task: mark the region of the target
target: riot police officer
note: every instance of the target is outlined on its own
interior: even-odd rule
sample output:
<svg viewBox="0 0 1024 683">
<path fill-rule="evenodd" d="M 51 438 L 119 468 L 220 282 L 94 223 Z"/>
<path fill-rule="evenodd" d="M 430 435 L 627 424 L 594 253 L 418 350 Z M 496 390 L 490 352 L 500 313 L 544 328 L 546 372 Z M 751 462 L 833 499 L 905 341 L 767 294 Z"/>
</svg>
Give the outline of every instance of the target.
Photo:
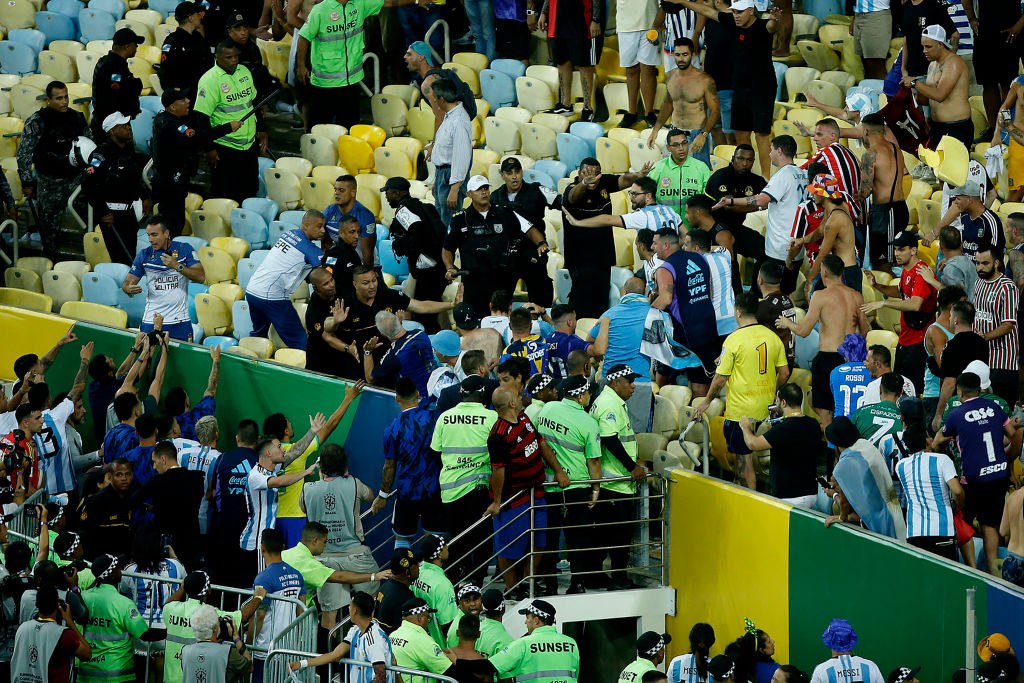
<svg viewBox="0 0 1024 683">
<path fill-rule="evenodd" d="M 517 157 L 508 157 L 502 162 L 500 170 L 504 185 L 496 189 L 491 196 L 492 204 L 497 207 L 508 207 L 520 214 L 531 224 L 540 236 L 540 241 L 523 236 L 516 245 L 515 260 L 515 270 L 522 278 L 531 302 L 546 308 L 551 305 L 553 298 L 553 281 L 548 275 L 546 266 L 548 246 L 544 238 L 544 213 L 547 208 L 559 209 L 561 203 L 559 194 L 539 184 L 523 181 L 523 167 Z"/>
<path fill-rule="evenodd" d="M 141 109 L 139 100 L 143 86 L 141 80 L 135 77 L 129 69 L 128 59 L 135 57 L 138 45 L 144 43 L 144 38 L 136 34 L 129 28 L 121 28 L 113 34 L 111 50 L 97 61 L 93 76 L 92 95 L 93 114 L 91 119 L 92 123 L 93 139 L 98 142 L 106 140 L 107 134 L 102 128 L 102 124 L 111 113 L 119 112 L 130 119 L 140 113 Z"/>
<path fill-rule="evenodd" d="M 148 189 L 142 179 L 142 165 L 136 157 L 129 117 L 119 112 L 113 112 L 102 123 L 102 129 L 107 138 L 92 154 L 83 179 L 83 191 L 94 211 L 94 217 L 100 225 L 108 251 L 115 262 L 133 264 L 136 241 L 140 220 L 149 214 L 151 207 Z"/>
<path fill-rule="evenodd" d="M 31 199 L 37 191 L 39 200 L 35 202 L 44 255 L 56 262 L 59 258 L 59 240 L 63 215 L 69 197 L 76 186 L 82 168 L 72 163 L 72 146 L 79 136 L 90 136 L 89 127 L 82 113 L 69 108 L 69 98 L 66 83 L 54 80 L 46 86 L 47 105 L 27 118 L 17 153 L 18 168 L 24 196 Z"/>
<path fill-rule="evenodd" d="M 488 315 L 490 298 L 495 290 L 514 290 L 519 275 L 515 269 L 515 248 L 520 235 L 526 235 L 536 246 L 544 237 L 523 217 L 511 209 L 491 206 L 489 182 L 484 176 L 477 175 L 470 178 L 467 184 L 467 192 L 472 202 L 471 208 L 454 213 L 442 251 L 442 257 L 446 270 L 445 276 L 450 282 L 459 274 L 454 265 L 455 252 L 459 250 L 465 290 L 465 299 L 480 316 Z"/>
<path fill-rule="evenodd" d="M 177 5 L 174 14 L 179 27 L 166 37 L 162 46 L 161 61 L 159 72 L 161 85 L 164 90 L 177 89 L 184 91 L 191 99 L 195 99 L 198 80 L 212 65 L 213 61 L 210 48 L 200 30 L 202 23 L 202 8 L 198 3 L 187 1 Z"/>
</svg>

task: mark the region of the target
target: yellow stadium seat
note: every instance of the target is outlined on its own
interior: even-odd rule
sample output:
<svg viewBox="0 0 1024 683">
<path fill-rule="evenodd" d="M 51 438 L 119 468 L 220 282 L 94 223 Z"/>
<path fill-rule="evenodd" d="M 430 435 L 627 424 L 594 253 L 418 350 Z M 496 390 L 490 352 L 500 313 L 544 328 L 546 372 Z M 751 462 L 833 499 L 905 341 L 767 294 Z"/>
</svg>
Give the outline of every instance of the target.
<svg viewBox="0 0 1024 683">
<path fill-rule="evenodd" d="M 35 28 L 35 13 L 40 8 L 27 0 L 9 0 L 0 15 L 0 22 L 1 20 L 6 33 L 14 29 Z"/>
<path fill-rule="evenodd" d="M 365 187 L 357 187 L 357 200 L 373 213 L 375 217 L 379 220 L 381 213 L 381 194 L 379 190 L 375 190 Z"/>
<path fill-rule="evenodd" d="M 82 299 L 82 288 L 79 280 L 73 273 L 51 270 L 44 274 L 42 278 L 43 293 L 52 298 L 54 307 L 58 310 L 68 301 L 78 301 Z"/>
<path fill-rule="evenodd" d="M 50 50 L 44 50 L 39 53 L 38 58 L 39 72 L 66 83 L 77 81 L 77 70 L 73 58 L 67 55 Z"/>
<path fill-rule="evenodd" d="M 496 152 L 501 155 L 518 152 L 522 145 L 522 139 L 519 124 L 511 120 L 495 116 L 486 118 L 484 124 L 486 147 Z"/>
<path fill-rule="evenodd" d="M 500 157 L 498 153 L 490 149 L 473 149 L 473 162 L 470 171 L 470 175 L 487 175 L 490 165 L 499 163 Z"/>
<path fill-rule="evenodd" d="M 274 352 L 274 345 L 269 338 L 248 336 L 239 340 L 239 346 L 248 350 L 254 353 L 256 357 L 263 359 L 268 359 L 272 357 Z"/>
<path fill-rule="evenodd" d="M 616 174 L 627 173 L 630 167 L 628 150 L 625 145 L 605 137 L 597 138 L 596 145 L 596 157 L 600 164 L 603 172 Z"/>
<path fill-rule="evenodd" d="M 420 98 L 420 91 L 416 87 L 406 84 L 393 84 L 384 86 L 381 91 L 384 94 L 391 96 L 398 97 L 406 103 L 407 108 L 411 109 L 416 106 Z"/>
<path fill-rule="evenodd" d="M 97 40 L 89 41 L 86 45 L 86 50 L 100 56 L 102 56 L 108 53 L 112 47 L 112 40 L 109 39 L 105 40 Z"/>
<path fill-rule="evenodd" d="M 299 178 L 309 176 L 314 164 L 308 159 L 300 157 L 279 157 L 275 163 L 275 168 L 282 169 L 290 172 Z"/>
<path fill-rule="evenodd" d="M 17 74 L 0 74 L 0 88 L 8 89 L 21 82 L 21 76 Z"/>
<path fill-rule="evenodd" d="M 620 65 L 618 50 L 612 49 L 606 41 L 606 43 L 602 50 L 602 54 L 596 67 L 596 85 L 599 87 L 609 81 L 616 81 L 621 82 L 625 80 L 625 70 Z"/>
<path fill-rule="evenodd" d="M 276 351 L 274 355 L 274 360 L 280 363 L 294 367 L 300 368 L 304 368 L 306 364 L 306 352 L 300 349 L 282 348 Z"/>
<path fill-rule="evenodd" d="M 228 223 L 217 213 L 205 210 L 196 210 L 189 213 L 189 218 L 192 229 L 193 235 L 209 242 L 218 237 L 230 235 L 230 228 Z"/>
<path fill-rule="evenodd" d="M 898 343 L 898 336 L 895 332 L 888 330 L 869 330 L 865 338 L 867 346 L 881 345 L 890 349 L 894 353 Z"/>
<path fill-rule="evenodd" d="M 202 293 L 195 296 L 195 307 L 198 323 L 204 329 L 204 336 L 210 336 L 230 334 L 233 328 L 230 308 L 224 300 L 211 293 Z"/>
<path fill-rule="evenodd" d="M 198 257 L 204 268 L 206 277 L 205 284 L 210 285 L 221 282 L 236 282 L 236 262 L 227 252 L 219 248 L 207 246 L 198 249 Z"/>
<path fill-rule="evenodd" d="M 795 104 L 797 96 L 803 94 L 808 83 L 820 76 L 819 70 L 808 67 L 791 67 L 785 71 L 784 80 L 787 97 L 787 101 Z"/>
<path fill-rule="evenodd" d="M 475 97 L 480 97 L 481 93 L 478 71 L 464 64 L 456 62 L 444 62 L 442 68 L 452 70 L 469 86 Z"/>
<path fill-rule="evenodd" d="M 672 385 L 667 385 L 660 388 L 659 395 L 671 401 L 675 405 L 677 412 L 689 405 L 692 398 L 692 391 L 688 386 Z"/>
<path fill-rule="evenodd" d="M 356 176 L 357 187 L 361 189 L 365 189 L 371 192 L 379 193 L 386 182 L 387 177 L 378 173 L 370 173 Z"/>
<path fill-rule="evenodd" d="M 98 263 L 107 263 L 111 262 L 111 258 L 107 249 L 101 232 L 97 230 L 85 233 L 83 240 L 83 247 L 86 260 L 93 269 Z"/>
<path fill-rule="evenodd" d="M 555 131 L 545 126 L 532 123 L 520 125 L 520 134 L 522 142 L 521 152 L 537 160 L 544 159 L 556 159 L 558 155 Z"/>
<path fill-rule="evenodd" d="M 805 88 L 805 92 L 811 94 L 818 101 L 827 106 L 834 107 L 845 107 L 845 98 L 844 93 L 836 84 L 824 80 L 816 79 L 809 82 Z"/>
<path fill-rule="evenodd" d="M 42 89 L 26 84 L 23 82 L 11 88 L 12 106 L 14 114 L 19 118 L 26 119 L 42 107 L 45 99 L 45 95 Z"/>
<path fill-rule="evenodd" d="M 80 301 L 68 301 L 63 304 L 60 310 L 62 316 L 123 329 L 127 327 L 127 313 L 121 309 L 92 302 Z"/>
<path fill-rule="evenodd" d="M 229 254 L 236 263 L 248 253 L 249 245 L 246 240 L 232 236 L 221 236 L 210 239 L 210 246 L 223 250 Z"/>
<path fill-rule="evenodd" d="M 517 77 L 515 85 L 519 106 L 533 114 L 551 109 L 555 106 L 557 96 L 556 91 L 552 91 L 547 83 L 539 79 L 527 76 Z"/>
<path fill-rule="evenodd" d="M 598 318 L 578 318 L 574 333 L 578 336 L 584 337 L 594 326 L 598 325 Z"/>
<path fill-rule="evenodd" d="M 162 53 L 161 46 L 153 45 L 140 45 L 137 47 L 136 58 L 142 59 L 150 63 L 155 65 L 161 62 Z"/>
<path fill-rule="evenodd" d="M 278 168 L 269 168 L 264 171 L 264 176 L 269 198 L 277 202 L 282 211 L 297 209 L 301 202 L 301 189 L 298 178 L 292 173 Z"/>
<path fill-rule="evenodd" d="M 855 86 L 855 82 L 852 75 L 840 70 L 832 70 L 823 72 L 818 79 L 832 83 L 838 87 L 844 93 L 851 87 Z"/>
<path fill-rule="evenodd" d="M 61 261 L 53 265 L 53 271 L 60 273 L 67 273 L 72 275 L 80 281 L 84 274 L 91 271 L 92 267 L 87 261 Z"/>
<path fill-rule="evenodd" d="M 628 233 L 632 233 L 635 239 L 635 231 L 628 231 L 624 229 L 615 227 L 613 230 L 613 236 L 615 249 L 616 261 L 615 265 L 633 270 L 634 269 L 633 242 L 630 238 Z"/>
<path fill-rule="evenodd" d="M 387 149 L 386 147 L 380 147 L 374 150 L 374 154 L 375 168 L 377 172 L 388 177 L 400 177 L 408 179 L 415 176 L 415 170 L 409 158 L 405 153 L 400 151 Z"/>
<path fill-rule="evenodd" d="M 656 393 L 655 397 L 652 426 L 652 432 L 663 436 L 668 439 L 672 439 L 678 436 L 679 432 L 678 407 L 669 399 Z"/>
<path fill-rule="evenodd" d="M 397 150 L 403 152 L 409 159 L 415 171 L 417 162 L 423 146 L 419 140 L 413 137 L 391 137 L 384 143 L 384 148 L 391 150 Z"/>
<path fill-rule="evenodd" d="M 900 327 L 900 311 L 888 308 L 881 308 L 876 313 L 876 320 L 881 329 L 891 331 L 898 334 Z"/>
<path fill-rule="evenodd" d="M 602 92 L 608 107 L 609 115 L 611 116 L 618 112 L 626 112 L 629 108 L 629 103 L 626 83 L 610 83 L 604 86 Z"/>
<path fill-rule="evenodd" d="M 126 19 L 140 22 L 147 26 L 152 30 L 159 26 L 163 21 L 163 15 L 158 11 L 150 9 L 129 9 L 124 15 Z"/>
<path fill-rule="evenodd" d="M 142 81 L 143 85 L 141 94 L 145 96 L 151 93 L 150 77 L 156 73 L 152 63 L 142 58 L 135 57 L 128 60 L 131 73 Z"/>
<path fill-rule="evenodd" d="M 222 353 L 235 355 L 258 361 L 259 358 L 256 353 L 246 348 L 241 347 L 239 344 L 222 349 Z"/>
<path fill-rule="evenodd" d="M 556 114 L 545 112 L 536 113 L 529 122 L 550 129 L 557 134 L 567 132 L 572 120 L 572 118 Z"/>
<path fill-rule="evenodd" d="M 162 23 L 154 29 L 154 45 L 158 45 L 162 46 L 167 36 L 175 31 L 177 27 L 164 23 Z M 277 76 L 277 74 L 272 72 L 272 75 Z"/>
<path fill-rule="evenodd" d="M 401 135 L 406 132 L 408 125 L 407 115 L 408 107 L 403 99 L 386 95 L 382 93 L 377 93 L 371 99 L 371 105 L 372 117 L 375 124 L 383 129 L 388 137 Z"/>
<path fill-rule="evenodd" d="M 607 131 L 606 136 L 613 140 L 614 140 L 628 146 L 630 142 L 634 139 L 640 138 L 640 133 L 636 130 L 632 128 L 612 128 Z M 643 141 L 646 146 L 647 137 L 645 136 Z"/>
<path fill-rule="evenodd" d="M 209 294 L 220 298 L 230 309 L 234 302 L 241 300 L 244 296 L 244 290 L 238 284 L 226 283 L 217 283 L 210 286 L 209 290 Z"/>
<path fill-rule="evenodd" d="M 637 450 L 637 461 L 654 463 L 654 453 L 660 450 L 664 450 L 667 447 L 669 440 L 663 433 L 652 433 L 642 432 L 636 434 Z"/>
<path fill-rule="evenodd" d="M 266 49 L 264 53 L 266 64 L 271 75 L 283 82 L 287 79 L 291 45 L 275 41 L 269 41 L 266 45 Z"/>
<path fill-rule="evenodd" d="M 435 116 L 433 111 L 422 109 L 418 107 L 413 107 L 408 111 L 407 116 L 410 137 L 411 136 L 415 138 L 425 145 L 433 140 L 435 131 L 434 127 L 435 121 Z"/>
<path fill-rule="evenodd" d="M 91 120 L 90 103 L 92 95 L 92 88 L 90 84 L 86 83 L 77 82 L 67 84 L 70 103 L 69 107 L 78 111 L 84 115 L 87 122 Z"/>
<path fill-rule="evenodd" d="M 10 91 L 0 91 L 0 116 L 7 116 L 11 114 L 13 109 L 13 105 Z"/>
<path fill-rule="evenodd" d="M 334 140 L 337 138 L 324 138 L 309 134 L 305 134 L 300 137 L 300 154 L 304 159 L 309 160 L 314 167 L 336 165 L 338 161 L 337 154 L 337 148 Z"/>
<path fill-rule="evenodd" d="M 339 124 L 317 124 L 311 127 L 310 133 L 314 136 L 325 138 L 329 140 L 336 140 L 343 135 L 348 134 L 348 128 Z"/>
<path fill-rule="evenodd" d="M 116 29 L 126 28 L 130 28 L 139 36 L 143 38 L 143 45 L 153 45 L 153 27 L 141 21 L 134 19 L 125 18 L 118 21 L 115 24 Z"/>
<path fill-rule="evenodd" d="M 321 211 L 334 202 L 334 191 L 335 178 L 327 179 L 320 179 L 305 177 L 299 180 L 300 189 L 303 207 L 309 210 L 316 210 Z"/>
<path fill-rule="evenodd" d="M 809 40 L 799 40 L 796 44 L 800 55 L 808 66 L 822 72 L 836 69 L 840 64 L 840 59 L 838 55 L 831 45 L 827 46 L 820 42 Z"/>
<path fill-rule="evenodd" d="M 312 179 L 328 181 L 333 184 L 337 178 L 343 175 L 350 175 L 349 171 L 345 168 L 341 166 L 328 165 L 330 166 L 315 166 L 311 174 Z"/>
<path fill-rule="evenodd" d="M 464 65 L 468 67 L 478 74 L 481 71 L 489 66 L 489 60 L 486 55 L 476 52 L 461 52 L 452 55 L 452 62 L 460 65 Z"/>
<path fill-rule="evenodd" d="M 201 207 L 204 212 L 209 213 L 213 213 L 219 215 L 226 225 L 230 225 L 230 217 L 232 209 L 239 208 L 238 202 L 232 199 L 226 198 L 208 198 L 203 201 Z"/>
<path fill-rule="evenodd" d="M 661 160 L 663 156 L 657 147 L 649 149 L 646 141 L 638 137 L 633 137 L 627 145 L 629 158 L 629 162 L 631 169 L 638 170 L 644 166 L 647 162 L 656 163 Z M 609 133 L 624 129 L 610 129 Z"/>
<path fill-rule="evenodd" d="M 479 122 L 482 127 L 483 120 L 490 114 L 490 103 L 484 100 L 478 98 L 474 100 L 477 108 L 477 113 L 475 118 L 473 119 Z"/>
<path fill-rule="evenodd" d="M 787 120 L 778 120 L 773 123 L 773 132 L 776 136 L 785 134 L 790 135 L 794 138 L 797 144 L 797 156 L 806 156 L 810 154 L 811 148 L 811 138 L 801 135 L 795 124 Z"/>
<path fill-rule="evenodd" d="M 98 59 L 102 56 L 90 51 L 83 51 L 76 54 L 74 58 L 78 75 L 80 82 L 91 84 L 94 70 Z"/>
<path fill-rule="evenodd" d="M 374 167 L 373 147 L 364 139 L 350 135 L 343 135 L 338 140 L 338 154 L 340 164 L 350 169 L 355 173 L 368 173 L 373 171 Z"/>
<path fill-rule="evenodd" d="M 385 142 L 387 135 L 384 129 L 376 125 L 358 124 L 353 126 L 349 131 L 349 135 L 356 138 L 364 140 L 373 150 L 380 146 Z"/>
<path fill-rule="evenodd" d="M 30 270 L 41 276 L 48 271 L 53 269 L 53 262 L 48 258 L 40 256 L 30 256 L 28 257 L 19 257 L 15 265 L 19 268 Z"/>
<path fill-rule="evenodd" d="M 846 37 L 849 33 L 847 25 L 827 24 L 823 24 L 819 29 L 817 33 L 818 39 L 822 44 L 839 49 Z"/>
<path fill-rule="evenodd" d="M 390 288 L 396 284 L 396 279 L 394 275 L 385 272 L 381 274 L 383 279 L 386 286 Z"/>
<path fill-rule="evenodd" d="M 21 82 L 22 84 L 29 85 L 45 91 L 45 88 L 52 79 L 45 74 L 35 73 L 23 75 Z"/>
<path fill-rule="evenodd" d="M 18 267 L 8 267 L 4 273 L 4 283 L 7 288 L 13 288 L 43 294 L 42 280 L 39 275 L 31 269 Z"/>
<path fill-rule="evenodd" d="M 494 112 L 494 116 L 498 118 L 507 119 L 511 120 L 517 123 L 526 123 L 531 121 L 534 114 L 528 110 L 518 106 L 516 107 L 500 107 Z"/>
<path fill-rule="evenodd" d="M 558 95 L 560 86 L 558 72 L 555 66 L 544 64 L 536 64 L 527 67 L 525 75 L 530 78 L 534 78 L 547 84 L 553 94 Z"/>
</svg>

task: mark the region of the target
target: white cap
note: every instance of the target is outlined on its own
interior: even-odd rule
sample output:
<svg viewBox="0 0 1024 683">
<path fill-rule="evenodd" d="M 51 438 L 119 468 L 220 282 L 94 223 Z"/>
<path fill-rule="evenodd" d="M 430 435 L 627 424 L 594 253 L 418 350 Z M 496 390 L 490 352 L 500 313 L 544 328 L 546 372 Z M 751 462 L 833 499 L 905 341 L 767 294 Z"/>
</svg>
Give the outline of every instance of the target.
<svg viewBox="0 0 1024 683">
<path fill-rule="evenodd" d="M 118 125 L 129 124 L 131 120 L 129 117 L 119 112 L 114 112 L 107 116 L 102 123 L 102 129 L 104 132 L 108 132 Z"/>
<path fill-rule="evenodd" d="M 948 40 L 945 29 L 939 25 L 928 25 L 922 32 L 922 38 L 928 38 L 937 42 L 941 43 L 951 50 L 952 48 L 951 44 Z"/>
<path fill-rule="evenodd" d="M 967 372 L 975 374 L 980 378 L 980 388 L 983 390 L 991 389 L 990 372 L 989 366 L 980 360 L 974 360 L 965 367 L 964 372 Z"/>
<path fill-rule="evenodd" d="M 470 178 L 467 183 L 467 191 L 474 191 L 490 184 L 488 179 L 482 175 L 475 175 Z"/>
<path fill-rule="evenodd" d="M 753 0 L 735 0 L 731 5 L 731 9 L 734 11 L 742 11 L 755 8 L 756 6 Z"/>
</svg>

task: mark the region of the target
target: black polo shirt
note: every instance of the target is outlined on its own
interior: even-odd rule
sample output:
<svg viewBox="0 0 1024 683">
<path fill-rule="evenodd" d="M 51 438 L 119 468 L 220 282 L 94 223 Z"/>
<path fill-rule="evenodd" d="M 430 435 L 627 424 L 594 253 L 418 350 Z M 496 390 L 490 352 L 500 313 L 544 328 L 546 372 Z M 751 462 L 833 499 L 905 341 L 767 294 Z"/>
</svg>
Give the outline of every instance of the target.
<svg viewBox="0 0 1024 683">
<path fill-rule="evenodd" d="M 591 228 L 573 227 L 563 216 L 565 263 L 570 269 L 581 268 L 612 267 L 615 263 L 615 256 L 613 232 L 611 227 Z M 604 214 L 611 215 L 612 209 L 611 194 L 620 190 L 618 174 L 603 174 L 596 188 L 585 190 L 581 198 L 575 203 L 569 200 L 569 194 L 579 181 L 575 181 L 566 189 L 562 199 L 563 206 L 577 219 L 584 219 Z"/>
<path fill-rule="evenodd" d="M 727 195 L 739 198 L 757 195 L 763 190 L 767 183 L 762 177 L 752 173 L 738 174 L 730 164 L 714 172 L 710 177 L 706 185 L 705 193 L 716 202 Z M 731 229 L 741 227 L 747 214 L 731 211 L 724 208 L 713 212 L 713 216 L 715 220 L 722 223 Z"/>
<path fill-rule="evenodd" d="M 375 325 L 375 317 L 378 312 L 385 311 L 396 313 L 401 310 L 406 310 L 411 302 L 410 298 L 392 289 L 378 286 L 376 296 L 370 304 L 363 303 L 353 295 L 350 300 L 345 298 L 345 306 L 350 310 L 346 319 L 341 324 L 334 334 L 346 342 L 356 342 L 362 352 L 362 346 L 366 341 L 375 336 L 381 337 Z M 382 339 L 383 344 L 379 348 L 381 355 L 388 345 L 386 340 Z"/>
</svg>

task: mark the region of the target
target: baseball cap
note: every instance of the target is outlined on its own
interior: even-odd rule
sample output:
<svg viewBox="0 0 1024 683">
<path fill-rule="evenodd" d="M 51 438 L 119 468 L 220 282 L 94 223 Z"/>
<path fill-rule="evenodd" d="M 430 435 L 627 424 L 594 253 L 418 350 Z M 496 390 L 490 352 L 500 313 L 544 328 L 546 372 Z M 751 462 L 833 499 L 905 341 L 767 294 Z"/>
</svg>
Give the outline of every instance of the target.
<svg viewBox="0 0 1024 683">
<path fill-rule="evenodd" d="M 863 362 L 867 357 L 867 352 L 866 341 L 864 337 L 855 333 L 849 333 L 843 339 L 836 351 L 848 361 Z"/>
<path fill-rule="evenodd" d="M 188 597 L 201 598 L 210 591 L 211 581 L 208 573 L 199 569 L 188 574 L 184 580 L 183 587 L 185 592 Z"/>
<path fill-rule="evenodd" d="M 482 596 L 481 588 L 471 583 L 460 586 L 456 591 L 456 596 L 457 600 L 461 600 L 465 597 L 476 594 Z"/>
<path fill-rule="evenodd" d="M 556 610 L 549 602 L 539 599 L 535 599 L 525 608 L 518 610 L 521 615 L 532 614 L 543 620 L 553 623 L 555 618 Z"/>
<path fill-rule="evenodd" d="M 982 189 L 980 183 L 974 180 L 968 179 L 964 184 L 951 190 L 951 196 L 972 196 L 977 197 L 981 196 Z"/>
<path fill-rule="evenodd" d="M 563 380 L 560 387 L 564 395 L 571 397 L 578 397 L 587 391 L 589 387 L 589 382 L 587 378 L 582 376 L 570 376 Z"/>
<path fill-rule="evenodd" d="M 425 600 L 421 598 L 411 598 L 402 604 L 401 611 L 402 617 L 420 614 L 428 614 L 437 613 L 436 609 L 429 608 Z"/>
<path fill-rule="evenodd" d="M 142 44 L 146 40 L 142 37 L 137 35 L 129 28 L 125 27 L 117 30 L 112 37 L 112 45 L 117 46 L 122 46 L 132 44 Z"/>
<path fill-rule="evenodd" d="M 488 589 L 482 593 L 482 602 L 485 612 L 492 613 L 503 612 L 505 608 L 504 597 L 502 591 L 498 589 Z"/>
<path fill-rule="evenodd" d="M 522 165 L 520 161 L 517 157 L 511 156 L 506 158 L 501 162 L 500 169 L 501 172 L 509 172 L 513 170 L 522 170 Z"/>
<path fill-rule="evenodd" d="M 920 666 L 912 669 L 907 667 L 900 667 L 890 672 L 886 679 L 886 683 L 905 683 L 915 677 L 917 673 L 921 670 Z"/>
<path fill-rule="evenodd" d="M 108 132 L 118 125 L 129 124 L 131 119 L 127 116 L 119 112 L 115 112 L 108 115 L 102 122 L 102 128 L 103 132 Z"/>
<path fill-rule="evenodd" d="M 981 664 L 977 670 L 977 683 L 1002 683 L 1008 679 L 1006 672 L 1001 662 L 992 659 Z"/>
<path fill-rule="evenodd" d="M 407 179 L 399 177 L 392 177 L 387 180 L 382 188 L 382 191 L 391 190 L 409 191 L 411 189 L 411 185 Z"/>
<path fill-rule="evenodd" d="M 484 175 L 474 175 L 467 181 L 467 191 L 475 191 L 485 186 L 489 186 L 489 181 Z"/>
<path fill-rule="evenodd" d="M 818 196 L 833 199 L 840 199 L 842 196 L 839 186 L 838 180 L 833 176 L 829 174 L 817 174 L 814 179 L 807 187 L 807 192 Z"/>
<path fill-rule="evenodd" d="M 926 27 L 922 32 L 922 38 L 928 38 L 937 42 L 939 42 L 951 49 L 952 47 L 947 37 L 945 29 L 942 26 L 933 24 Z"/>
<path fill-rule="evenodd" d="M 197 3 L 189 1 L 185 1 L 177 5 L 174 10 L 174 16 L 176 21 L 180 24 L 184 22 L 189 16 L 202 12 L 203 8 Z"/>
<path fill-rule="evenodd" d="M 965 367 L 964 372 L 969 372 L 978 376 L 980 380 L 980 386 L 982 390 L 987 390 L 991 389 L 990 368 L 987 364 L 980 360 L 974 360 Z M 1005 643 L 1006 648 L 998 647 L 993 648 L 994 651 L 1004 651 L 1009 648 L 1012 653 L 1008 639 L 1001 634 L 996 633 L 988 638 L 996 638 L 996 643 L 999 647 Z M 979 644 L 979 656 L 981 656 L 981 644 Z M 989 639 L 984 639 L 981 643 L 985 643 Z"/>
<path fill-rule="evenodd" d="M 893 241 L 893 245 L 897 247 L 917 247 L 919 243 L 919 239 L 917 234 L 907 230 L 903 230 L 896 235 Z"/>
<path fill-rule="evenodd" d="M 428 65 L 433 66 L 434 63 L 430 48 L 425 41 L 416 41 L 409 45 L 410 50 L 424 57 Z"/>
<path fill-rule="evenodd" d="M 456 325 L 459 329 L 466 330 L 472 330 L 480 327 L 480 319 L 471 305 L 465 302 L 456 305 L 453 309 L 453 318 Z"/>
<path fill-rule="evenodd" d="M 708 663 L 708 671 L 714 680 L 721 681 L 725 680 L 731 677 L 734 673 L 735 663 L 732 658 L 726 655 L 717 655 Z"/>
<path fill-rule="evenodd" d="M 444 356 L 457 357 L 461 352 L 461 339 L 457 333 L 452 330 L 443 330 L 435 334 L 429 336 L 433 350 Z"/>
<path fill-rule="evenodd" d="M 114 555 L 108 554 L 103 554 L 93 561 L 91 568 L 97 582 L 107 578 L 118 568 L 118 560 Z"/>
<path fill-rule="evenodd" d="M 836 652 L 850 652 L 855 646 L 858 639 L 857 635 L 851 624 L 846 619 L 833 619 L 822 635 L 822 641 L 825 646 Z M 856 429 L 848 418 L 840 417 L 833 421 L 829 428 L 835 426 L 837 422 L 842 421 L 849 425 L 856 434 Z M 836 440 L 829 436 L 829 440 L 836 444 Z"/>
<path fill-rule="evenodd" d="M 392 555 L 390 561 L 390 570 L 393 572 L 403 572 L 414 564 L 419 564 L 421 558 L 418 553 L 409 548 L 401 548 L 395 550 Z"/>
<path fill-rule="evenodd" d="M 640 635 L 636 642 L 636 646 L 638 653 L 641 657 L 652 657 L 658 653 L 664 646 L 671 642 L 672 638 L 669 634 L 662 634 L 652 631 L 647 631 Z"/>
<path fill-rule="evenodd" d="M 485 387 L 484 379 L 478 375 L 470 375 L 463 379 L 460 385 L 460 394 L 466 396 L 475 392 L 482 391 Z"/>
<path fill-rule="evenodd" d="M 897 402 L 898 407 L 904 420 L 908 423 L 920 422 L 923 418 L 923 402 L 915 396 L 902 396 Z"/>
<path fill-rule="evenodd" d="M 185 91 L 175 88 L 169 88 L 162 93 L 161 98 L 161 103 L 165 108 L 178 101 L 187 98 Z"/>
<path fill-rule="evenodd" d="M 749 9 L 755 8 L 756 6 L 753 0 L 735 0 L 731 5 L 731 9 L 734 11 L 743 11 Z"/>
<path fill-rule="evenodd" d="M 638 373 L 634 372 L 630 366 L 623 363 L 615 365 L 608 369 L 605 376 L 607 381 L 611 381 L 617 379 L 624 379 L 622 378 L 632 380 L 642 376 Z"/>
<path fill-rule="evenodd" d="M 529 395 L 534 396 L 541 391 L 551 385 L 554 380 L 552 375 L 544 373 L 538 373 L 532 376 L 531 376 L 526 385 L 526 391 Z"/>
<path fill-rule="evenodd" d="M 241 13 L 237 13 L 230 16 L 226 22 L 225 27 L 229 29 L 235 27 L 245 25 L 249 25 L 245 18 Z"/>
<path fill-rule="evenodd" d="M 825 434 L 828 441 L 841 448 L 847 448 L 853 445 L 857 440 L 861 438 L 859 432 L 856 427 L 848 417 L 842 416 L 837 416 L 825 430 Z M 838 648 L 832 648 L 837 651 L 844 651 Z M 838 621 L 845 621 L 843 620 L 833 620 L 833 624 Z M 823 634 L 823 641 L 825 637 Z"/>
<path fill-rule="evenodd" d="M 423 560 L 429 561 L 437 558 L 441 553 L 446 544 L 442 537 L 432 534 L 425 534 L 420 543 L 420 550 Z"/>
<path fill-rule="evenodd" d="M 977 653 L 980 659 L 986 662 L 992 659 L 993 656 L 999 654 L 1006 654 L 1015 655 L 1014 651 L 1008 638 L 1004 635 L 1000 633 L 994 633 L 980 640 L 977 649 Z M 988 368 L 984 364 L 979 361 L 974 361 L 966 367 L 965 372 L 977 372 L 971 369 L 976 363 L 982 365 L 987 373 Z M 985 386 L 987 375 L 983 379 L 983 389 Z"/>
</svg>

